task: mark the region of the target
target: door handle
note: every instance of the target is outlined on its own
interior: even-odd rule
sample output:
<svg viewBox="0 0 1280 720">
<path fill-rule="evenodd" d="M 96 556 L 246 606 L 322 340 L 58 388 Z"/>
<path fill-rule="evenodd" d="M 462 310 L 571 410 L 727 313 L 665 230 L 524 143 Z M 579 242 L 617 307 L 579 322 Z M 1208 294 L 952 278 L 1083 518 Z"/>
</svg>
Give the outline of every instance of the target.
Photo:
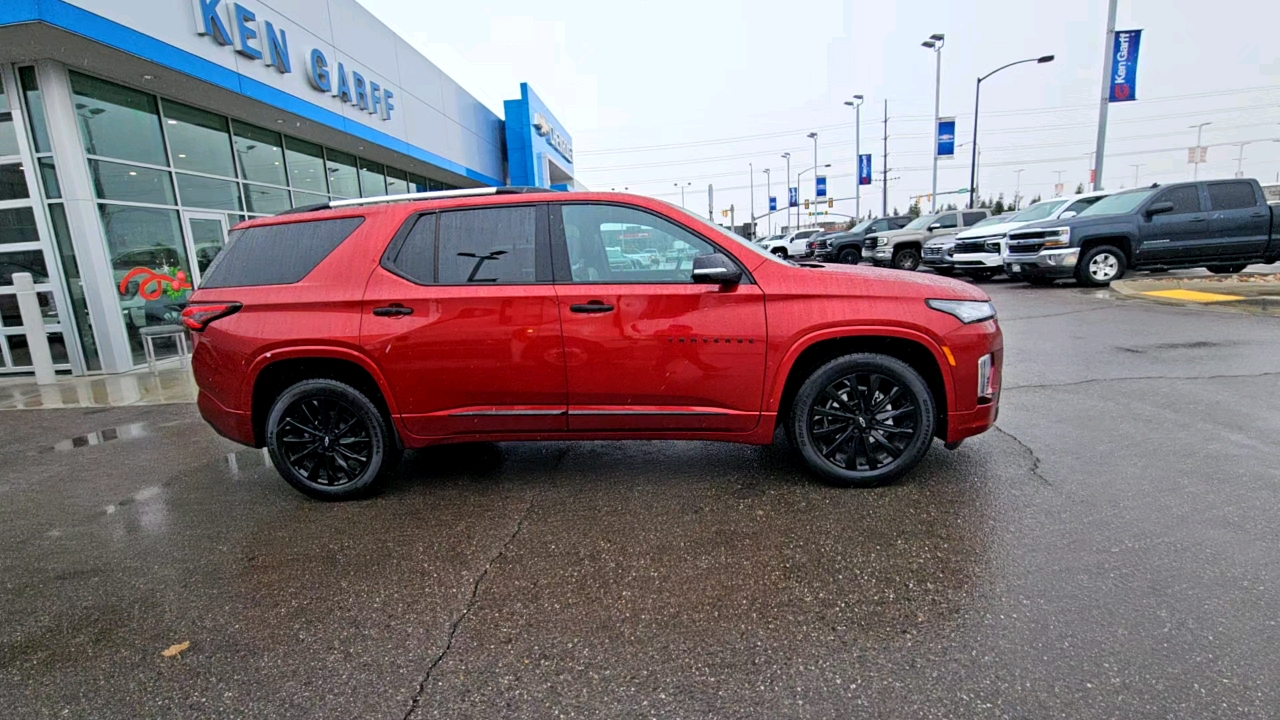
<svg viewBox="0 0 1280 720">
<path fill-rule="evenodd" d="M 1250 217 L 1255 218 L 1261 218 L 1266 217 L 1266 213 L 1258 212 L 1254 212 L 1256 213 L 1251 213 Z"/>
<path fill-rule="evenodd" d="M 373 315 L 381 317 L 398 317 L 410 315 L 414 312 L 413 308 L 403 306 L 398 304 L 390 306 L 377 307 L 372 310 Z"/>
<path fill-rule="evenodd" d="M 574 304 L 569 307 L 572 312 L 589 314 L 610 312 L 614 310 L 614 306 L 599 300 L 593 300 L 583 304 Z"/>
<path fill-rule="evenodd" d="M 1193 217 L 1187 221 L 1195 223 L 1204 222 L 1208 219 L 1204 217 Z"/>
</svg>

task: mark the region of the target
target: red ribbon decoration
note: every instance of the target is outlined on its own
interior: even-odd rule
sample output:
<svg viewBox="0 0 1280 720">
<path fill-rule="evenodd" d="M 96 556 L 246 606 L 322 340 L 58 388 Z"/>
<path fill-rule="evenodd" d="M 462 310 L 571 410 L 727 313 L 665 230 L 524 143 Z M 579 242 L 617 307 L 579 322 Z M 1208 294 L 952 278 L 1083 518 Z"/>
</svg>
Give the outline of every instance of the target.
<svg viewBox="0 0 1280 720">
<path fill-rule="evenodd" d="M 139 287 L 139 295 L 145 300 L 157 300 L 164 291 L 167 286 L 176 292 L 194 288 L 187 279 L 185 271 L 180 270 L 176 273 L 176 277 L 171 277 L 145 267 L 136 267 L 128 272 L 120 282 L 119 291 L 123 296 L 127 291 L 127 287 L 131 280 L 142 276 Z"/>
</svg>

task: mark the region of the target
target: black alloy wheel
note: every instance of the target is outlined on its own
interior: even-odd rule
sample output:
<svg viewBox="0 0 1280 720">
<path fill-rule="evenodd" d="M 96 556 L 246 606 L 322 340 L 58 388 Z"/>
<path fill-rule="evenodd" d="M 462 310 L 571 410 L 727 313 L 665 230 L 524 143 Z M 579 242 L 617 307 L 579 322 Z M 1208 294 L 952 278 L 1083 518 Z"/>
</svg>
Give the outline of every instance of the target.
<svg viewBox="0 0 1280 720">
<path fill-rule="evenodd" d="M 838 260 L 841 264 L 855 265 L 860 263 L 861 259 L 861 253 L 854 249 L 846 249 L 840 252 Z"/>
<path fill-rule="evenodd" d="M 935 426 L 935 406 L 929 389 L 918 373 L 899 359 L 877 354 L 858 354 L 838 358 L 818 369 L 801 387 L 792 410 L 792 437 L 807 465 L 828 483 L 843 487 L 872 487 L 890 482 L 908 472 L 918 463 L 930 446 Z"/>
<path fill-rule="evenodd" d="M 379 410 L 364 394 L 352 387 L 333 380 L 317 379 L 303 381 L 287 389 L 274 403 L 267 421 L 267 446 L 277 471 L 296 489 L 314 498 L 330 500 L 347 499 L 369 494 L 398 459 L 398 449 Z"/>
<path fill-rule="evenodd" d="M 893 267 L 901 270 L 910 271 L 916 270 L 920 264 L 920 255 L 918 251 L 910 248 L 897 251 L 893 257 Z"/>
</svg>

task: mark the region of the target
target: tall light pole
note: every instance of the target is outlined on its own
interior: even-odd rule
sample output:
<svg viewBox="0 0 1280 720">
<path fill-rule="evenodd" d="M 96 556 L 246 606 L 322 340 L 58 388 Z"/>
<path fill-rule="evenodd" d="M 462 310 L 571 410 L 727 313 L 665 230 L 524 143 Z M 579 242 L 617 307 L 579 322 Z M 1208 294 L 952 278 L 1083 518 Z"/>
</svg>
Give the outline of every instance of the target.
<svg viewBox="0 0 1280 720">
<path fill-rule="evenodd" d="M 771 187 L 771 171 L 769 168 L 765 168 L 763 172 L 766 176 L 766 192 L 768 198 L 772 198 Z M 772 209 L 767 213 L 768 221 L 768 235 L 772 237 Z"/>
<path fill-rule="evenodd" d="M 945 43 L 945 35 L 940 33 L 934 33 L 921 45 L 933 51 L 936 59 L 935 84 L 935 111 L 931 143 L 933 147 L 932 181 L 931 200 L 932 205 L 931 212 L 936 212 L 937 208 L 938 142 L 938 129 L 940 106 L 941 51 Z"/>
<path fill-rule="evenodd" d="M 1055 56 L 1051 54 L 1035 58 L 1030 58 L 1010 63 L 996 69 L 977 79 L 975 93 L 975 105 L 973 133 L 973 144 L 971 160 L 971 178 L 969 192 L 969 208 L 974 207 L 978 179 L 977 174 L 977 168 L 978 146 L 977 142 L 978 132 L 978 117 L 981 83 L 1002 70 L 1017 65 L 1032 62 L 1040 64 L 1052 62 Z"/>
<path fill-rule="evenodd" d="M 791 197 L 790 188 L 791 177 L 790 174 L 790 160 L 791 154 L 788 151 L 780 156 L 786 160 L 786 178 L 788 211 L 788 222 L 791 222 L 790 195 Z"/>
<path fill-rule="evenodd" d="M 814 148 L 814 158 L 813 167 L 815 174 L 815 194 L 814 199 L 816 204 L 817 199 L 816 184 L 816 173 L 818 157 L 817 136 L 819 135 L 815 132 L 810 132 L 807 137 L 813 140 Z M 800 184 L 797 180 L 797 186 Z"/>
<path fill-rule="evenodd" d="M 1015 170 L 1016 180 L 1014 202 L 1014 209 L 1015 213 L 1019 209 L 1020 199 L 1020 180 L 1021 174 L 1026 170 L 1022 169 Z"/>
<path fill-rule="evenodd" d="M 674 186 L 679 187 L 681 194 L 681 207 L 685 209 L 685 187 L 691 186 L 692 182 L 686 182 L 685 184 L 673 183 Z"/>
<path fill-rule="evenodd" d="M 855 111 L 855 176 L 856 180 L 855 191 L 855 213 L 859 221 L 861 220 L 860 205 L 861 169 L 860 136 L 860 107 L 864 100 L 864 96 L 860 94 L 853 96 L 853 100 L 849 101 L 845 101 L 845 105 L 853 107 Z"/>
<path fill-rule="evenodd" d="M 819 168 L 830 168 L 832 164 L 828 163 L 820 166 L 815 165 L 814 167 L 801 170 L 797 172 L 797 188 L 800 183 L 800 178 L 804 172 L 813 171 L 816 178 L 816 173 Z M 797 225 L 798 227 L 800 222 L 799 217 L 799 207 L 797 207 Z M 816 210 L 816 197 L 815 199 L 815 212 Z"/>
<path fill-rule="evenodd" d="M 1096 160 L 1090 165 L 1093 172 L 1092 190 L 1097 191 L 1102 190 L 1102 167 L 1104 159 L 1112 74 L 1113 70 L 1112 63 L 1118 0 L 1109 0 L 1108 16 L 1104 41 L 1104 59 L 1098 124 L 1095 149 Z"/>
<path fill-rule="evenodd" d="M 1131 166 L 1134 170 L 1134 186 L 1137 187 L 1139 183 L 1139 169 L 1146 164 L 1131 164 Z"/>
<path fill-rule="evenodd" d="M 1193 180 L 1198 179 L 1198 167 L 1200 163 L 1202 131 L 1204 126 L 1212 123 L 1212 121 L 1207 121 L 1198 124 L 1189 126 L 1189 128 L 1197 129 L 1197 139 L 1195 149 L 1193 176 Z"/>
<path fill-rule="evenodd" d="M 754 174 L 753 163 L 749 163 L 750 185 L 750 215 L 752 227 L 751 232 L 754 240 L 755 211 L 754 210 Z"/>
</svg>

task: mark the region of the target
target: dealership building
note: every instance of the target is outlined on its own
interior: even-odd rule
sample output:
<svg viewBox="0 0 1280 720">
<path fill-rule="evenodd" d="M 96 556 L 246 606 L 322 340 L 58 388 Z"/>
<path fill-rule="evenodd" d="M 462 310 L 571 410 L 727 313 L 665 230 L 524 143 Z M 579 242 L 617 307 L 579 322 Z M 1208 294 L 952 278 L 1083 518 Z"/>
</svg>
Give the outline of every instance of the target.
<svg viewBox="0 0 1280 720">
<path fill-rule="evenodd" d="M 33 274 L 56 367 L 77 374 L 127 372 L 145 363 L 140 330 L 173 323 L 236 222 L 334 199 L 510 184 L 562 189 L 575 188 L 572 138 L 527 84 L 504 105 L 501 119 L 355 1 L 347 0 L 0 0 L 0 373 L 28 372 L 32 363 L 13 285 L 14 273 Z"/>
</svg>

